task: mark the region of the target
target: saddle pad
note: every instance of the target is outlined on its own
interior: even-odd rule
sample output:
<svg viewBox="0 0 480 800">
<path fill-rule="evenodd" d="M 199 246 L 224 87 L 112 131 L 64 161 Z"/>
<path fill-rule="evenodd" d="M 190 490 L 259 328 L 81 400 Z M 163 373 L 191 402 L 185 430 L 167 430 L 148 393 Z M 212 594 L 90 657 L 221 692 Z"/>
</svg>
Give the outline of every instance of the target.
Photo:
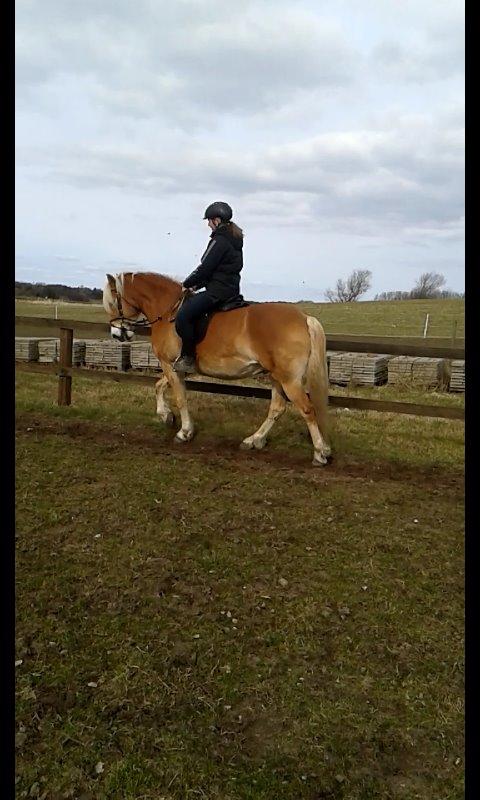
<svg viewBox="0 0 480 800">
<path fill-rule="evenodd" d="M 250 304 L 249 302 L 245 301 L 242 295 L 238 295 L 238 296 L 221 304 L 215 311 L 224 311 L 235 310 L 233 309 L 249 306 Z"/>
</svg>

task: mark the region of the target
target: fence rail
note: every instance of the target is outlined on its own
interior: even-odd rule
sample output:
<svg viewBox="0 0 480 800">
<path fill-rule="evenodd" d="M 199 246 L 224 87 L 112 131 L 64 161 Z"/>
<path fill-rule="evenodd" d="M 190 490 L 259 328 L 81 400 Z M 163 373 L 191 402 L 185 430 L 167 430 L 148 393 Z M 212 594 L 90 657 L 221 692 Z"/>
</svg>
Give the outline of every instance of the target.
<svg viewBox="0 0 480 800">
<path fill-rule="evenodd" d="M 16 363 L 16 367 L 19 371 L 41 374 L 54 374 L 58 376 L 58 405 L 70 405 L 72 380 L 73 376 L 97 380 L 110 380 L 116 382 L 132 383 L 153 386 L 159 377 L 113 372 L 102 370 L 88 370 L 72 366 L 73 332 L 75 328 L 82 330 L 95 328 L 108 333 L 111 327 L 107 324 L 70 320 L 57 320 L 27 317 L 16 317 L 16 324 L 30 324 L 34 319 L 42 327 L 60 330 L 60 356 L 58 364 Z M 386 338 L 358 337 L 336 335 L 327 337 L 327 346 L 329 350 L 427 356 L 454 359 L 465 359 L 465 349 L 458 347 L 436 347 L 406 343 L 402 345 L 396 336 L 394 342 L 389 342 Z M 448 419 L 464 420 L 464 409 L 453 407 L 380 400 L 347 396 L 329 395 L 330 406 L 352 409 L 407 414 Z M 264 387 L 217 383 L 197 380 L 186 380 L 187 390 L 233 396 L 266 399 L 271 399 L 271 390 Z"/>
</svg>

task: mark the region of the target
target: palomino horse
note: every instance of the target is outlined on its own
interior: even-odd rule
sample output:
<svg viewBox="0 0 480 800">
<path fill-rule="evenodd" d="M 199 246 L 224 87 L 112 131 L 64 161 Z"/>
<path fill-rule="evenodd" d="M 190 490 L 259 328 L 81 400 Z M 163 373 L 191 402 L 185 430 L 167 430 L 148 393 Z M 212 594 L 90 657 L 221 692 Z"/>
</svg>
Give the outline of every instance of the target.
<svg viewBox="0 0 480 800">
<path fill-rule="evenodd" d="M 325 465 L 331 451 L 327 437 L 328 382 L 324 331 L 318 320 L 305 314 L 293 304 L 265 302 L 217 313 L 212 316 L 203 340 L 197 345 L 197 371 L 201 375 L 230 380 L 268 374 L 272 384 L 271 401 L 267 417 L 257 431 L 243 440 L 240 447 L 261 449 L 265 446 L 268 434 L 275 422 L 285 410 L 287 398 L 294 404 L 306 422 L 314 448 L 313 465 Z M 181 416 L 181 429 L 176 433 L 175 442 L 188 442 L 194 436 L 194 426 L 188 408 L 184 375 L 173 370 L 172 365 L 180 351 L 180 340 L 176 333 L 172 318 L 182 299 L 182 288 L 179 282 L 160 274 L 124 272 L 114 277 L 108 274 L 103 294 L 103 305 L 110 319 L 112 337 L 121 341 L 132 338 L 137 325 L 151 325 L 152 348 L 161 364 L 164 376 L 156 383 L 157 413 L 166 424 L 174 425 L 174 417 L 164 397 L 165 388 L 170 385 Z"/>
</svg>

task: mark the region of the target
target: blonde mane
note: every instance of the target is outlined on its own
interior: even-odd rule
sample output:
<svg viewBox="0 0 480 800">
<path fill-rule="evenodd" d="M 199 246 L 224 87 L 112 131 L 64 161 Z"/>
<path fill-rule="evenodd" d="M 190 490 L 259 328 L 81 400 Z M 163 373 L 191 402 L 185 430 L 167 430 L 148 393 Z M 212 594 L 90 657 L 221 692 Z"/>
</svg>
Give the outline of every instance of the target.
<svg viewBox="0 0 480 800">
<path fill-rule="evenodd" d="M 148 277 L 158 278 L 167 283 L 170 288 L 177 289 L 181 281 L 166 275 L 149 270 L 144 271 L 137 271 L 133 272 L 127 271 L 116 274 L 115 279 L 117 290 L 123 296 L 124 285 L 126 276 L 131 276 L 131 282 L 134 282 L 135 277 L 139 278 L 143 276 Z"/>
</svg>

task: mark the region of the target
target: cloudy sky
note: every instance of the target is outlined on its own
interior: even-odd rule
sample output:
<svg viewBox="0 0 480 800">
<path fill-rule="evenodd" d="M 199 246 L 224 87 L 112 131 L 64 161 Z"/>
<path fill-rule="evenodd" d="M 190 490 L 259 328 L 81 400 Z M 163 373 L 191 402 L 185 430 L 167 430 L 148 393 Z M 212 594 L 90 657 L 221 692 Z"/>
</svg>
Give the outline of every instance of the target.
<svg viewBox="0 0 480 800">
<path fill-rule="evenodd" d="M 183 278 L 196 266 L 210 234 L 202 218 L 205 206 L 217 199 L 228 201 L 245 232 L 243 292 L 253 299 L 323 299 L 323 291 L 355 269 L 371 269 L 373 276 L 370 298 L 377 292 L 411 288 L 421 271 L 443 272 L 451 289 L 463 290 L 464 23 L 462 3 L 453 0 L 248 0 L 226 5 L 196 0 L 16 0 L 16 104 L 16 273 L 17 279 L 100 287 L 107 271 L 150 269 Z"/>
</svg>

